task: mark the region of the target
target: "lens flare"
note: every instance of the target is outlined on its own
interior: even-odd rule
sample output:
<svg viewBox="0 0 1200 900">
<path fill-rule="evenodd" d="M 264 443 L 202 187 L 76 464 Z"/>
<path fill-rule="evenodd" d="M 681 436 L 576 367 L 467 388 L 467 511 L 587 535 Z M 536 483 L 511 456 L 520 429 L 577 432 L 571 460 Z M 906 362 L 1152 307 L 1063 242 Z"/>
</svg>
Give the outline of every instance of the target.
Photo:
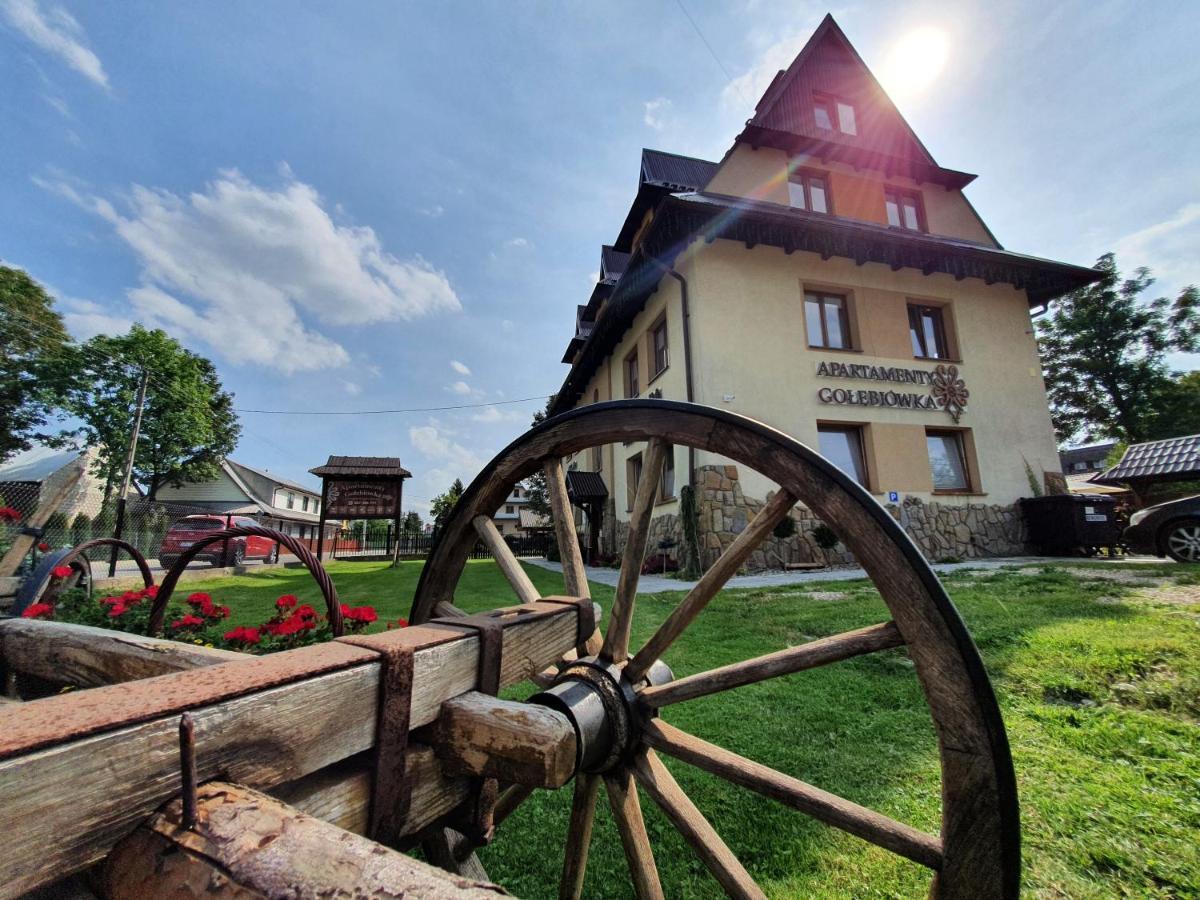
<svg viewBox="0 0 1200 900">
<path fill-rule="evenodd" d="M 922 26 L 909 31 L 900 38 L 891 50 L 883 67 L 880 79 L 887 93 L 895 99 L 914 97 L 923 92 L 940 74 L 948 59 L 950 47 L 949 37 L 943 29 L 935 26 Z"/>
</svg>

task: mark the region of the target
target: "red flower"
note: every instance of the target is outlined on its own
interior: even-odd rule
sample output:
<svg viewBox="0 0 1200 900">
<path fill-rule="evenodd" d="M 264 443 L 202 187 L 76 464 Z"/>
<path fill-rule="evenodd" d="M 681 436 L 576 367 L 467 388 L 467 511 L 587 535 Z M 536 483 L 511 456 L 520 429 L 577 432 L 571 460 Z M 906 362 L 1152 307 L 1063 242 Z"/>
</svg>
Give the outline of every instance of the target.
<svg viewBox="0 0 1200 900">
<path fill-rule="evenodd" d="M 278 598 L 275 604 L 277 608 L 281 610 L 294 608 L 299 600 L 295 595 L 290 594 L 281 596 Z"/>
<path fill-rule="evenodd" d="M 294 611 L 293 616 L 303 619 L 316 619 L 317 614 L 311 605 L 302 605 Z"/>
<path fill-rule="evenodd" d="M 108 614 L 109 617 L 116 618 L 128 612 L 128 607 L 118 602 L 110 607 Z M 179 627 L 178 621 L 173 627 Z"/>
<path fill-rule="evenodd" d="M 219 606 L 213 608 L 210 615 L 216 618 L 228 618 L 230 614 L 230 608 L 227 606 Z"/>
<path fill-rule="evenodd" d="M 103 605 L 114 605 L 123 604 L 123 601 L 121 597 L 113 596 L 109 596 L 102 598 L 99 602 Z"/>
<path fill-rule="evenodd" d="M 211 603 L 211 598 L 209 594 L 201 592 L 197 592 L 188 596 L 186 601 L 189 605 L 198 606 L 202 605 L 205 603 Z"/>
<path fill-rule="evenodd" d="M 37 544 L 37 548 L 39 552 L 45 553 L 50 551 L 51 547 L 48 543 L 43 541 Z"/>
<path fill-rule="evenodd" d="M 61 580 L 70 576 L 72 572 L 72 568 L 69 566 L 57 566 L 53 568 L 51 573 L 54 578 Z"/>
<path fill-rule="evenodd" d="M 386 626 L 388 630 L 395 628 L 403 628 L 408 627 L 409 623 L 404 617 L 399 617 L 394 623 L 390 622 Z"/>
<path fill-rule="evenodd" d="M 43 603 L 35 603 L 26 608 L 22 615 L 25 618 L 50 618 L 53 614 L 54 609 L 51 604 Z"/>
<path fill-rule="evenodd" d="M 238 627 L 224 634 L 224 638 L 228 641 L 242 643 L 248 645 L 254 645 L 259 643 L 261 639 L 258 628 L 243 626 Z"/>
<path fill-rule="evenodd" d="M 143 590 L 140 594 L 144 597 L 155 598 L 158 592 L 158 585 L 151 585 Z"/>
<path fill-rule="evenodd" d="M 193 614 L 188 614 L 172 623 L 171 627 L 176 630 L 188 628 L 194 628 L 202 626 L 205 624 L 203 619 Z"/>
<path fill-rule="evenodd" d="M 11 507 L 0 507 L 0 521 L 5 521 L 11 523 L 19 522 L 21 518 L 21 513 L 17 510 Z"/>
<path fill-rule="evenodd" d="M 343 612 L 345 616 L 353 621 L 365 624 L 376 621 L 378 617 L 374 608 L 368 605 L 348 609 L 343 606 Z"/>
</svg>

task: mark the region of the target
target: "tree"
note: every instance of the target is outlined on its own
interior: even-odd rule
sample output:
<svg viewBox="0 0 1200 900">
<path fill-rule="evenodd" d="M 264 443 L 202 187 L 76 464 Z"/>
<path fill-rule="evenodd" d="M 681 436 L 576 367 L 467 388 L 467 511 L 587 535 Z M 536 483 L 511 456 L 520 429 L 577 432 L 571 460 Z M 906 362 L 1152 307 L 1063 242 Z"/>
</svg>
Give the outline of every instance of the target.
<svg viewBox="0 0 1200 900">
<path fill-rule="evenodd" d="M 465 490 L 461 480 L 456 478 L 448 491 L 434 498 L 431 504 L 431 514 L 434 520 L 434 530 L 440 532 L 452 511 Z"/>
<path fill-rule="evenodd" d="M 403 517 L 401 525 L 401 532 L 405 534 L 420 534 L 423 528 L 423 524 L 420 515 L 415 511 L 410 511 Z"/>
<path fill-rule="evenodd" d="M 528 508 L 537 515 L 548 517 L 552 515 L 544 473 L 540 469 L 524 481 L 528 492 Z M 536 427 L 548 418 L 550 409 L 557 395 L 549 395 L 545 408 L 536 412 L 532 418 L 531 427 Z"/>
<path fill-rule="evenodd" d="M 1163 390 L 1155 404 L 1155 412 L 1150 439 L 1155 440 L 1187 435 L 1200 434 L 1200 369 L 1176 376 Z"/>
<path fill-rule="evenodd" d="M 1200 347 L 1200 292 L 1193 285 L 1184 289 L 1173 303 L 1163 297 L 1145 303 L 1140 296 L 1154 284 L 1148 269 L 1138 268 L 1131 279 L 1122 280 L 1112 253 L 1101 256 L 1096 265 L 1104 274 L 1101 281 L 1060 298 L 1048 319 L 1039 322 L 1037 330 L 1054 425 L 1060 441 L 1069 442 L 1081 434 L 1090 439 L 1109 437 L 1132 443 L 1148 440 L 1154 431 L 1159 405 L 1172 380 L 1164 357 L 1170 351 L 1193 351 Z"/>
<path fill-rule="evenodd" d="M 53 298 L 23 270 L 0 266 L 0 461 L 32 446 L 36 430 L 62 401 L 72 367 L 68 352 L 71 341 L 60 316 L 53 308 Z"/>
<path fill-rule="evenodd" d="M 224 390 L 211 361 L 189 351 L 161 330 L 148 330 L 135 323 L 126 336 L 96 336 L 78 348 L 77 378 L 67 408 L 84 423 L 79 430 L 88 445 L 98 449 L 94 471 L 105 483 L 106 498 L 120 482 L 128 449 L 138 386 L 143 372 L 147 374 L 146 401 L 133 467 L 134 479 L 146 489 L 147 499 L 153 501 L 160 487 L 217 478 L 220 461 L 235 448 L 241 430 L 232 406 L 233 396 Z"/>
</svg>

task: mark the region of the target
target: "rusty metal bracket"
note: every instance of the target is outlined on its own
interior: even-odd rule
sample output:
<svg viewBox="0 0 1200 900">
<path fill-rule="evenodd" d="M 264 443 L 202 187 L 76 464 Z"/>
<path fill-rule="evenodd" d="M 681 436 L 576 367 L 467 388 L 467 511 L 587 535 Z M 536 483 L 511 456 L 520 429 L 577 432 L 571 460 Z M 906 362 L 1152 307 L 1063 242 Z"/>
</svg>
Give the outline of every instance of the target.
<svg viewBox="0 0 1200 900">
<path fill-rule="evenodd" d="M 378 637 L 347 636 L 337 640 L 379 653 L 382 666 L 379 701 L 370 818 L 369 837 L 393 847 L 397 845 L 410 807 L 412 786 L 407 764 L 407 749 L 409 737 L 414 660 L 413 648 L 408 645 L 382 642 Z"/>
</svg>

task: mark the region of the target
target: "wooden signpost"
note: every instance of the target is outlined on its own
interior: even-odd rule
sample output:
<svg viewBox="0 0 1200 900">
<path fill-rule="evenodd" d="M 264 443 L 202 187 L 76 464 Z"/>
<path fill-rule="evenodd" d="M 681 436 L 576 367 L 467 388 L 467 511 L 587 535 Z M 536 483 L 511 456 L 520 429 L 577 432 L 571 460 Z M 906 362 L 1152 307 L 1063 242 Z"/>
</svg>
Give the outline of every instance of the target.
<svg viewBox="0 0 1200 900">
<path fill-rule="evenodd" d="M 394 523 L 396 541 L 392 564 L 398 562 L 402 514 L 402 482 L 412 474 L 402 467 L 398 458 L 372 457 L 330 456 L 326 464 L 309 471 L 322 478 L 322 495 L 317 553 L 318 560 L 323 557 L 326 519 L 366 520 L 389 519 Z"/>
</svg>

